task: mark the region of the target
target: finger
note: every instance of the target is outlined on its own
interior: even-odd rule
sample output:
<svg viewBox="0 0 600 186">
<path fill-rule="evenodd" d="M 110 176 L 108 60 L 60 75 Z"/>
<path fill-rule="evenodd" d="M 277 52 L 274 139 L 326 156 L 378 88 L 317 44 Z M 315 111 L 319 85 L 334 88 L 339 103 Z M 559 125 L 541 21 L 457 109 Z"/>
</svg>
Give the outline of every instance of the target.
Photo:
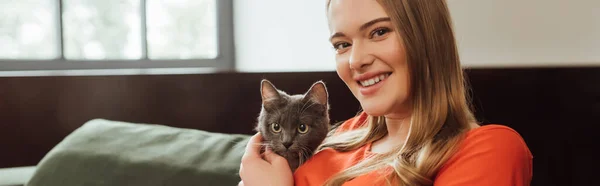
<svg viewBox="0 0 600 186">
<path fill-rule="evenodd" d="M 283 157 L 273 152 L 271 149 L 267 148 L 265 152 L 265 160 L 269 162 L 272 165 L 280 166 L 289 167 L 288 160 Z"/>
<path fill-rule="evenodd" d="M 273 152 L 270 148 L 266 148 L 264 155 L 265 160 L 271 164 L 273 164 L 275 162 L 283 160 L 287 162 L 287 160 L 279 155 Z"/>
<path fill-rule="evenodd" d="M 248 159 L 256 158 L 260 158 L 260 149 L 262 141 L 262 137 L 259 132 L 250 138 L 247 144 L 245 151 L 246 151 L 242 157 L 242 161 L 244 161 Z"/>
<path fill-rule="evenodd" d="M 269 147 L 266 147 L 263 156 L 266 161 L 270 163 L 273 161 L 276 155 L 275 154 Z"/>
</svg>

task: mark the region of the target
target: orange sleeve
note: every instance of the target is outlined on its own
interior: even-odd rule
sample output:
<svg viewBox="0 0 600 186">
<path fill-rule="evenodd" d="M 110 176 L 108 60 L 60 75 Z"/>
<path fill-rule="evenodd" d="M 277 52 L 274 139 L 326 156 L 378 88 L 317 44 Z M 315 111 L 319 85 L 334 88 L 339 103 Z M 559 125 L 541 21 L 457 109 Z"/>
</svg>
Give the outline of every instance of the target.
<svg viewBox="0 0 600 186">
<path fill-rule="evenodd" d="M 510 128 L 502 126 L 491 127 L 466 136 L 460 148 L 457 152 L 440 170 L 434 181 L 434 186 L 461 186 L 472 185 L 501 186 L 529 186 L 532 178 L 532 155 L 521 136 L 515 131 Z"/>
</svg>

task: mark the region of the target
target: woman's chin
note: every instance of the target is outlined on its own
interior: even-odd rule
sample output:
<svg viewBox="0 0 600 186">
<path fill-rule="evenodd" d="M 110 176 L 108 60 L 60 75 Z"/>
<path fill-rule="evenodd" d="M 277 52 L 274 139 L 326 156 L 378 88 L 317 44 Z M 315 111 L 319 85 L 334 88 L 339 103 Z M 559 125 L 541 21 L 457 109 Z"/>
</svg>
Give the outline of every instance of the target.
<svg viewBox="0 0 600 186">
<path fill-rule="evenodd" d="M 367 114 L 371 116 L 382 116 L 386 115 L 386 109 L 382 109 L 385 107 L 379 106 L 379 107 L 375 105 L 363 105 L 362 108 L 363 111 Z"/>
<path fill-rule="evenodd" d="M 367 114 L 371 116 L 394 116 L 399 115 L 406 116 L 409 110 L 403 105 L 405 104 L 398 103 L 394 104 L 393 101 L 395 100 L 380 99 L 382 98 L 376 99 L 370 98 L 372 99 L 365 99 L 359 100 L 362 110 Z"/>
</svg>

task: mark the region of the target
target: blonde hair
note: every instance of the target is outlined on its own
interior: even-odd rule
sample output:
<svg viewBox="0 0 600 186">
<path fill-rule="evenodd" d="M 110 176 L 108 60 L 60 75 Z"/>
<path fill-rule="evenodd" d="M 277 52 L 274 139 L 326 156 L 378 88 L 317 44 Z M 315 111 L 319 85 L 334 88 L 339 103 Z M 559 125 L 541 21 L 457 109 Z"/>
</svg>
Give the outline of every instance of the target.
<svg viewBox="0 0 600 186">
<path fill-rule="evenodd" d="M 437 172 L 454 153 L 460 144 L 464 133 L 470 129 L 470 123 L 476 122 L 471 110 L 467 93 L 466 85 L 459 59 L 448 8 L 445 0 L 378 0 L 379 4 L 384 8 L 402 39 L 406 52 L 410 78 L 410 86 L 409 99 L 412 112 L 408 136 L 404 144 L 387 153 L 372 156 L 335 175 L 326 182 L 326 186 L 338 186 L 351 179 L 364 174 L 376 171 L 383 171 L 387 184 L 414 185 L 432 185 Z M 339 133 L 332 131 L 319 149 L 330 148 L 340 151 L 350 151 L 382 138 L 388 133 L 385 124 L 385 118 L 369 116 L 364 126 L 357 129 Z M 329 8 L 330 0 L 326 0 Z"/>
</svg>

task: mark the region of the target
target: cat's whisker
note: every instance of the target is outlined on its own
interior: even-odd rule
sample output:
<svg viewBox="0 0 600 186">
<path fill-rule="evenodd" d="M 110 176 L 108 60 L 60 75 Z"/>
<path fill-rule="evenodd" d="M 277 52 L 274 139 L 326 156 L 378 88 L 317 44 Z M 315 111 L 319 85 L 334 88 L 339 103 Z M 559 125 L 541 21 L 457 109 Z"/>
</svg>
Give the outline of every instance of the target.
<svg viewBox="0 0 600 186">
<path fill-rule="evenodd" d="M 310 156 L 309 152 L 307 151 L 303 151 L 303 156 L 304 154 L 303 159 L 304 161 L 308 160 Z"/>
<path fill-rule="evenodd" d="M 312 155 L 312 150 L 304 146 L 299 146 L 299 165 L 300 165 L 307 161 Z"/>
<path fill-rule="evenodd" d="M 301 115 L 303 113 L 302 109 L 303 111 L 305 107 L 309 102 L 309 101 L 305 102 L 304 102 L 301 108 L 297 110 L 297 114 L 298 113 Z"/>
<path fill-rule="evenodd" d="M 303 106 L 303 107 L 300 113 L 298 114 L 301 115 L 302 115 L 304 111 L 305 111 L 309 108 L 314 105 L 316 105 L 316 103 L 312 102 L 310 102 L 311 103 L 307 106 Z M 303 105 L 306 105 L 306 103 L 309 103 L 307 102 Z"/>
<path fill-rule="evenodd" d="M 263 147 L 267 147 L 272 148 L 272 145 L 269 143 L 261 143 L 260 145 Z"/>
<path fill-rule="evenodd" d="M 306 151 L 302 151 L 302 162 L 301 163 L 307 162 L 305 161 L 308 160 L 308 153 L 307 155 Z"/>
<path fill-rule="evenodd" d="M 305 146 L 301 146 L 305 151 L 305 153 L 309 153 L 313 151 L 312 150 Z"/>
<path fill-rule="evenodd" d="M 304 106 L 303 104 L 302 108 L 298 103 L 296 106 L 296 113 L 300 113 L 300 112 Z M 306 104 L 305 102 L 304 104 Z"/>
<path fill-rule="evenodd" d="M 304 162 L 304 156 L 302 151 L 297 152 L 299 153 L 298 157 L 299 156 L 298 160 L 299 158 L 299 164 L 297 165 L 302 165 Z"/>
</svg>

